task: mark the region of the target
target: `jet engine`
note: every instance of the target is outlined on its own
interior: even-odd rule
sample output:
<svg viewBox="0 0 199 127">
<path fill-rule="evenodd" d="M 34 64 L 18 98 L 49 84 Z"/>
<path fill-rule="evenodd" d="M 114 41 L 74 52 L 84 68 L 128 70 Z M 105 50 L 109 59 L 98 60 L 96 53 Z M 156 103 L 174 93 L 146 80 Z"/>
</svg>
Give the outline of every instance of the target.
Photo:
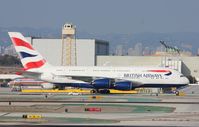
<svg viewBox="0 0 199 127">
<path fill-rule="evenodd" d="M 97 79 L 93 80 L 91 84 L 92 84 L 95 89 L 109 89 L 111 84 L 111 83 L 110 79 L 106 78 L 102 79 Z"/>
<path fill-rule="evenodd" d="M 43 83 L 41 84 L 42 88 L 47 89 L 51 89 L 55 88 L 55 85 L 51 83 Z"/>
<path fill-rule="evenodd" d="M 119 82 L 115 82 L 114 87 L 114 89 L 119 90 L 127 90 L 125 91 L 132 90 L 133 89 L 133 85 L 132 82 L 128 81 L 117 81 Z"/>
</svg>

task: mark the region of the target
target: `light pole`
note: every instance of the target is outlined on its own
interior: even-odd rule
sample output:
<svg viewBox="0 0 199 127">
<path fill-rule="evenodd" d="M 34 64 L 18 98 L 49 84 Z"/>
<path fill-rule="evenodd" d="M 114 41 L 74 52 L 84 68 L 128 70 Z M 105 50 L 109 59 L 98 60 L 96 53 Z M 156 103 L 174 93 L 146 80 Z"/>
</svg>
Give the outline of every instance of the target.
<svg viewBox="0 0 199 127">
<path fill-rule="evenodd" d="M 167 61 L 166 57 L 167 53 L 171 53 L 172 55 L 173 58 L 175 53 L 176 56 L 176 53 L 178 57 L 177 60 L 177 69 L 179 72 L 179 60 L 180 52 L 183 51 L 179 49 L 179 48 L 168 45 L 163 41 L 161 39 L 160 43 L 165 47 L 165 61 L 164 62 L 165 66 L 163 67 L 166 67 L 166 61 Z M 175 60 L 174 62 L 174 68 L 175 66 Z"/>
</svg>

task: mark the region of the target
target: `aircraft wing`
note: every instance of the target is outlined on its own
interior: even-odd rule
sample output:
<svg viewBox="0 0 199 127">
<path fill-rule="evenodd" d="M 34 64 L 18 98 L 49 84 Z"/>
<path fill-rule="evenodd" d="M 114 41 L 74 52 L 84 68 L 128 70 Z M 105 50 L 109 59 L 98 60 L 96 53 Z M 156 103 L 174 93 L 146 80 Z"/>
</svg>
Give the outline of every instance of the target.
<svg viewBox="0 0 199 127">
<path fill-rule="evenodd" d="M 42 73 L 38 72 L 22 71 L 16 72 L 17 75 L 20 75 L 24 77 L 33 78 L 39 78 L 39 75 L 40 77 Z"/>
</svg>

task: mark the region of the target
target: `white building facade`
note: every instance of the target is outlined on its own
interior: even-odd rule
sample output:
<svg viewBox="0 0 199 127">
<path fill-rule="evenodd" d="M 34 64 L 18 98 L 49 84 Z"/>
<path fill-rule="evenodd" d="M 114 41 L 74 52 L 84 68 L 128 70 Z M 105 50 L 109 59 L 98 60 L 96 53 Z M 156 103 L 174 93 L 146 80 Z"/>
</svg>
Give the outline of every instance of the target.
<svg viewBox="0 0 199 127">
<path fill-rule="evenodd" d="M 76 54 L 77 66 L 95 66 L 96 64 L 96 56 L 99 55 L 109 55 L 109 44 L 107 41 L 91 39 L 76 39 Z M 39 38 L 27 37 L 27 38 L 31 43 L 35 49 L 41 53 L 41 54 L 50 64 L 59 66 L 60 64 L 61 66 L 62 48 L 62 40 L 60 39 L 47 39 Z"/>
</svg>

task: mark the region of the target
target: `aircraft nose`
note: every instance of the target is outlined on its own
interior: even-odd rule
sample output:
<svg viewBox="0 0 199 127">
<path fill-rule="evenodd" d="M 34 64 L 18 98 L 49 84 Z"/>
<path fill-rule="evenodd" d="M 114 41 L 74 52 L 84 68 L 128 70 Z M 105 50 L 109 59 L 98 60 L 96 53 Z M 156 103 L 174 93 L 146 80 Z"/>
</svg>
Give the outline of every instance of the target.
<svg viewBox="0 0 199 127">
<path fill-rule="evenodd" d="M 190 83 L 188 79 L 189 78 L 183 77 L 183 83 L 185 84 L 189 84 Z"/>
</svg>

